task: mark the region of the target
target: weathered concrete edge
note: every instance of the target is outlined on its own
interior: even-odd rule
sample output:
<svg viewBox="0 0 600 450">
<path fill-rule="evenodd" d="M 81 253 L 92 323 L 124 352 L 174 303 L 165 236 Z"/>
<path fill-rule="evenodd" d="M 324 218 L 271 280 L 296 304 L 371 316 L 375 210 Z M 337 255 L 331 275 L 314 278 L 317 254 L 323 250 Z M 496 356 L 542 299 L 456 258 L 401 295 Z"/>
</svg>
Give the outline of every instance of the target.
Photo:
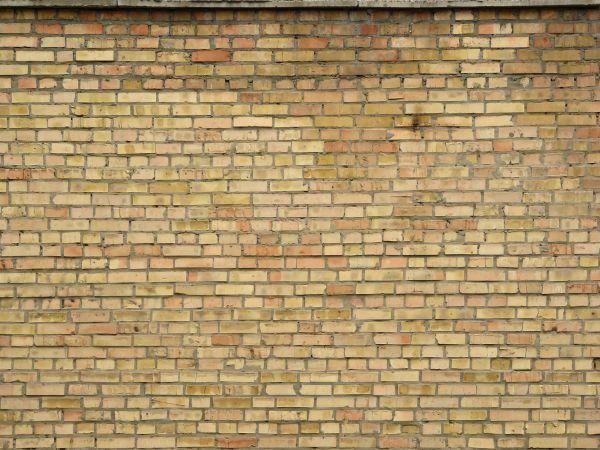
<svg viewBox="0 0 600 450">
<path fill-rule="evenodd" d="M 115 8 L 119 7 L 142 8 L 405 8 L 474 8 L 511 7 L 515 8 L 530 7 L 573 6 L 600 6 L 600 0 L 0 0 L 0 7 L 18 8 L 23 7 L 56 8 L 62 7 L 79 8 Z"/>
</svg>

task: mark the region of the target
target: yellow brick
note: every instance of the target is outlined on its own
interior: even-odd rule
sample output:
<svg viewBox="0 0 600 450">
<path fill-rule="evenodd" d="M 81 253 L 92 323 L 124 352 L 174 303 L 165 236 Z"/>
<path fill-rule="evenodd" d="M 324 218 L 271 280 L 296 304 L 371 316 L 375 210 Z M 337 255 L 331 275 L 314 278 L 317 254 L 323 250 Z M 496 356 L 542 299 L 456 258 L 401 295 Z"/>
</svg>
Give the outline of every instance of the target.
<svg viewBox="0 0 600 450">
<path fill-rule="evenodd" d="M 496 73 L 500 72 L 500 63 L 461 63 L 461 73 L 471 74 L 478 73 L 486 74 L 489 73 Z"/>
<path fill-rule="evenodd" d="M 151 154 L 156 152 L 155 145 L 154 143 L 132 143 L 128 144 L 117 144 L 117 154 Z"/>
<path fill-rule="evenodd" d="M 117 52 L 117 61 L 145 61 L 147 62 L 156 60 L 156 55 L 154 51 L 139 51 L 141 50 L 129 51 L 121 50 Z M 80 52 L 77 52 L 78 55 Z"/>
<path fill-rule="evenodd" d="M 173 115 L 180 116 L 206 116 L 211 114 L 211 109 L 209 105 L 172 105 Z"/>
<path fill-rule="evenodd" d="M 524 109 L 524 104 L 520 103 L 490 103 L 492 102 L 486 104 L 486 113 L 515 113 L 524 112 L 525 108 Z"/>
<path fill-rule="evenodd" d="M 290 48 L 294 46 L 294 40 L 291 38 L 262 38 L 257 40 L 256 44 L 258 48 Z"/>
<path fill-rule="evenodd" d="M 551 61 L 569 61 L 567 60 L 579 61 L 581 58 L 581 53 L 577 50 L 546 50 L 542 52 L 542 60 Z"/>
<path fill-rule="evenodd" d="M 157 94 L 150 92 L 121 92 L 117 94 L 117 101 L 120 103 L 152 103 L 156 102 L 157 98 Z"/>
<path fill-rule="evenodd" d="M 459 50 L 442 50 L 442 60 L 475 60 L 479 59 L 480 55 L 480 49 L 461 49 Z"/>
<path fill-rule="evenodd" d="M 0 65 L 0 75 L 22 75 L 27 74 L 29 69 L 27 65 L 20 65 L 11 64 L 7 65 Z"/>
<path fill-rule="evenodd" d="M 75 52 L 75 59 L 78 61 L 114 61 L 114 51 L 110 50 L 79 50 Z"/>
<path fill-rule="evenodd" d="M 25 50 L 27 51 L 16 50 L 15 60 L 19 62 L 24 61 L 54 61 L 55 56 L 54 52 L 50 51 L 33 51 Z"/>
<path fill-rule="evenodd" d="M 216 204 L 228 205 L 245 204 L 250 204 L 250 195 L 246 194 L 213 194 L 213 202 Z"/>
<path fill-rule="evenodd" d="M 101 92 L 97 93 L 86 92 L 82 92 L 77 94 L 77 101 L 83 103 L 114 103 L 116 100 L 116 94 L 112 93 Z"/>
<path fill-rule="evenodd" d="M 299 153 L 319 153 L 323 152 L 324 148 L 324 142 L 320 141 L 296 141 L 292 143 L 292 151 Z"/>
</svg>

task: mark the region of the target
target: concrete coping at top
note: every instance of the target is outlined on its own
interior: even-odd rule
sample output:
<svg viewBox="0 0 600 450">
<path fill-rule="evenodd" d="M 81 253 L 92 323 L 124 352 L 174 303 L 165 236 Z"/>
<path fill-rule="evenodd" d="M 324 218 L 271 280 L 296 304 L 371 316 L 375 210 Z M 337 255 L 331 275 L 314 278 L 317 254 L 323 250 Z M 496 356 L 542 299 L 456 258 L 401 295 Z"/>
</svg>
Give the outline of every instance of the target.
<svg viewBox="0 0 600 450">
<path fill-rule="evenodd" d="M 509 7 L 517 8 L 530 7 L 575 6 L 595 6 L 600 5 L 600 0 L 0 0 L 0 7 L 6 7 L 15 8 L 20 7 L 53 8 L 116 8 L 120 7 L 133 8 L 405 8 L 478 8 Z"/>
</svg>

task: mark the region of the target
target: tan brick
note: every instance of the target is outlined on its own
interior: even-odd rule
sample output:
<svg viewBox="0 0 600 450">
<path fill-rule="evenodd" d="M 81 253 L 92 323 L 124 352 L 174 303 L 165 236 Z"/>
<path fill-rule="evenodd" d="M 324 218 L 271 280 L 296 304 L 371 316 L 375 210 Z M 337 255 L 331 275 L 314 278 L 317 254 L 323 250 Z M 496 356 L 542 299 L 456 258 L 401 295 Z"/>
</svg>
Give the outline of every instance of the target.
<svg viewBox="0 0 600 450">
<path fill-rule="evenodd" d="M 491 48 L 521 48 L 530 46 L 530 38 L 527 36 L 522 36 L 518 37 L 514 36 L 515 37 L 491 37 Z"/>
<path fill-rule="evenodd" d="M 113 61 L 115 58 L 114 51 L 110 50 L 80 50 L 75 52 L 75 59 L 78 61 Z"/>
<path fill-rule="evenodd" d="M 54 61 L 55 56 L 54 52 L 50 51 L 43 51 L 17 50 L 15 53 L 15 60 L 19 62 L 26 61 Z"/>
</svg>

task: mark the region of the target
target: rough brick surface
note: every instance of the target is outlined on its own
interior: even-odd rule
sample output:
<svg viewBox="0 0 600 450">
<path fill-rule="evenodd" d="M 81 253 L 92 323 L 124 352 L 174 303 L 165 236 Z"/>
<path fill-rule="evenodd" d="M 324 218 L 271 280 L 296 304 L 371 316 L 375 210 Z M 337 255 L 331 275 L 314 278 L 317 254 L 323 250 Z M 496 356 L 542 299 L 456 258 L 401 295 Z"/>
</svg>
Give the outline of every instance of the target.
<svg viewBox="0 0 600 450">
<path fill-rule="evenodd" d="M 390 11 L 12 10 L 0 10 L 0 245 L 0 448 L 71 449 L 276 448 L 569 449 L 599 447 L 600 323 L 599 269 L 600 159 L 600 11 L 592 9 Z"/>
</svg>

